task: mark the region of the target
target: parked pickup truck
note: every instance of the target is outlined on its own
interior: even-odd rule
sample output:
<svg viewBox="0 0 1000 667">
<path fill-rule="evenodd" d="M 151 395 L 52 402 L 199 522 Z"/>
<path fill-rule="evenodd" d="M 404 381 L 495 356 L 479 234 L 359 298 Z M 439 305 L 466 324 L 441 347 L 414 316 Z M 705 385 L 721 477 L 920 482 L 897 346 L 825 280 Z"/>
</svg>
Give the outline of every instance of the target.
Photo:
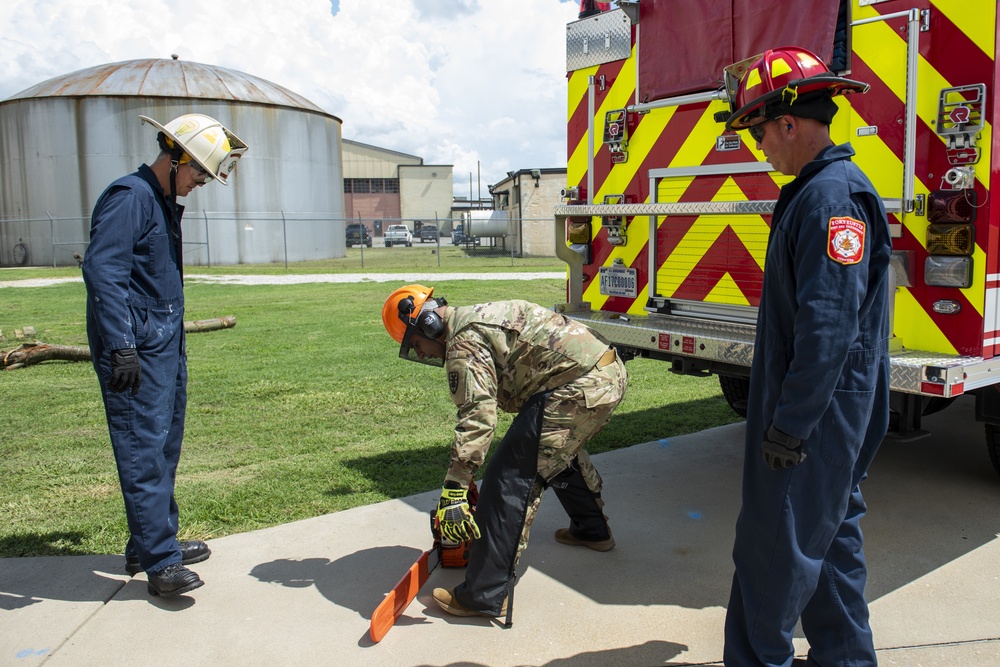
<svg viewBox="0 0 1000 667">
<path fill-rule="evenodd" d="M 420 230 L 420 242 L 423 243 L 426 241 L 437 242 L 439 241 L 439 229 L 434 225 L 424 223 Z"/>
<path fill-rule="evenodd" d="M 373 240 L 371 232 L 366 225 L 360 224 L 351 224 L 346 226 L 345 235 L 346 247 L 352 247 L 355 245 L 364 245 L 371 248 L 373 244 Z"/>
<path fill-rule="evenodd" d="M 413 236 L 406 225 L 398 224 L 400 225 L 392 225 L 388 227 L 384 235 L 384 246 L 387 248 L 397 245 L 404 245 L 407 247 L 412 247 L 413 240 Z"/>
</svg>

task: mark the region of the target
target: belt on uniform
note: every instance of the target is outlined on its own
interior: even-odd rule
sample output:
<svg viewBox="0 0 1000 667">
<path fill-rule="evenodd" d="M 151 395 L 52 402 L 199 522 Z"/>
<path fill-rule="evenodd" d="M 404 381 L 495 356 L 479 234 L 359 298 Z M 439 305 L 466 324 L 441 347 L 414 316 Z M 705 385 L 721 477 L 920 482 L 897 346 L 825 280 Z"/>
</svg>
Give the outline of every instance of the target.
<svg viewBox="0 0 1000 667">
<path fill-rule="evenodd" d="M 613 363 L 617 360 L 617 356 L 615 348 L 611 347 L 602 356 L 597 363 L 596 366 L 599 370 Z"/>
</svg>

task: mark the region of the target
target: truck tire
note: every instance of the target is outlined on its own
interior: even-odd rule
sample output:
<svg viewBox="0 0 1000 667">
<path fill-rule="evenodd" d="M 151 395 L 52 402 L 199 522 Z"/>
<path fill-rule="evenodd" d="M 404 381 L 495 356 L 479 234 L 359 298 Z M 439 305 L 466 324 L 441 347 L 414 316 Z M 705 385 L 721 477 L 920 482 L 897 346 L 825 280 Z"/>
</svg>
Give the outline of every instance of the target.
<svg viewBox="0 0 1000 667">
<path fill-rule="evenodd" d="M 386 242 L 385 240 L 384 247 L 387 248 L 391 248 L 392 246 L 392 242 L 387 240 Z"/>
<path fill-rule="evenodd" d="M 749 378 L 736 376 L 719 375 L 719 383 L 723 394 L 727 402 L 733 411 L 742 418 L 746 418 L 747 414 L 747 401 L 749 394 Z"/>
<path fill-rule="evenodd" d="M 986 423 L 985 426 L 987 448 L 990 460 L 996 472 L 1000 475 L 1000 425 Z"/>
</svg>

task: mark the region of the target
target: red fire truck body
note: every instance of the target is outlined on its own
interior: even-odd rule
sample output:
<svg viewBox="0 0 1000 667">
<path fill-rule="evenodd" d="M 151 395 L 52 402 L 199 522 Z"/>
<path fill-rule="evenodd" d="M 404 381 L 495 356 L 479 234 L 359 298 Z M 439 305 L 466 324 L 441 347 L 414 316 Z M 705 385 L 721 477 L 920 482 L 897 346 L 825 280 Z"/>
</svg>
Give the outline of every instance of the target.
<svg viewBox="0 0 1000 667">
<path fill-rule="evenodd" d="M 834 72 L 871 84 L 870 92 L 836 98 L 840 109 L 830 130 L 835 143 L 851 142 L 859 165 L 883 196 L 893 236 L 891 326 L 893 437 L 921 437 L 921 416 L 944 407 L 959 395 L 974 393 L 993 465 L 1000 471 L 1000 282 L 1000 205 L 991 194 L 1000 177 L 1000 147 L 991 127 L 997 120 L 997 3 L 960 0 L 709 0 L 694 3 L 672 0 L 621 1 L 611 9 L 567 25 L 568 115 L 567 204 L 556 208 L 557 253 L 568 265 L 567 302 L 557 309 L 583 321 L 613 342 L 623 355 L 663 359 L 677 373 L 718 375 L 726 399 L 741 414 L 746 396 L 770 218 L 780 187 L 792 179 L 773 170 L 747 133 L 726 132 L 723 121 L 733 109 L 731 98 L 741 75 L 753 57 L 772 47 L 799 46 L 818 54 Z"/>
</svg>

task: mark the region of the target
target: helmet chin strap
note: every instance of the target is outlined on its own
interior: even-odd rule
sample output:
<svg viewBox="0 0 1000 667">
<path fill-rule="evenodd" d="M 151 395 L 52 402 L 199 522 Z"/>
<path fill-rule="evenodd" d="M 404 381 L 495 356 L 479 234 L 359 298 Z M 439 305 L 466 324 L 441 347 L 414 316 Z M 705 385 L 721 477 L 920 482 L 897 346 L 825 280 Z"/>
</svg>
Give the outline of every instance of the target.
<svg viewBox="0 0 1000 667">
<path fill-rule="evenodd" d="M 176 176 L 180 163 L 180 159 L 184 156 L 184 151 L 176 146 L 171 147 L 167 141 L 166 135 L 162 131 L 157 134 L 157 140 L 161 149 L 169 153 L 171 158 L 169 180 L 170 190 L 166 197 L 171 207 L 171 212 L 176 220 L 177 195 L 176 186 Z"/>
<path fill-rule="evenodd" d="M 170 180 L 170 190 L 168 197 L 175 202 L 176 196 L 176 177 L 179 166 L 179 162 L 177 160 L 171 159 Z"/>
</svg>

